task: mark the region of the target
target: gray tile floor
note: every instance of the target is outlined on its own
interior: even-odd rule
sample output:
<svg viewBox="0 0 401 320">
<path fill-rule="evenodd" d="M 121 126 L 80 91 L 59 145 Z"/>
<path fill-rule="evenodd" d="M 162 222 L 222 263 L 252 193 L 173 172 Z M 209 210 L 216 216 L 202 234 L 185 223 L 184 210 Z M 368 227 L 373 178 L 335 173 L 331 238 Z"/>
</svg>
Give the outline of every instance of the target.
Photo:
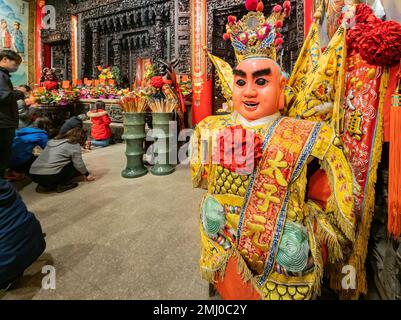
<svg viewBox="0 0 401 320">
<path fill-rule="evenodd" d="M 104 149 L 98 149 L 83 155 L 89 169 L 98 179 L 92 183 L 81 182 L 78 188 L 59 194 L 55 193 L 45 195 L 35 193 L 36 184 L 30 183 L 22 187 L 20 192 L 27 206 L 39 219 L 46 234 L 47 248 L 44 254 L 25 273 L 23 278 L 6 294 L 0 295 L 0 299 L 208 299 L 208 285 L 200 278 L 198 269 L 199 245 L 197 210 L 203 191 L 192 189 L 189 166 L 179 166 L 174 174 L 164 177 L 156 177 L 149 174 L 142 178 L 130 180 L 121 178 L 120 173 L 125 166 L 125 144 L 117 144 Z M 45 275 L 41 273 L 43 265 L 53 265 L 56 271 L 56 290 L 42 290 L 42 280 Z"/>
</svg>

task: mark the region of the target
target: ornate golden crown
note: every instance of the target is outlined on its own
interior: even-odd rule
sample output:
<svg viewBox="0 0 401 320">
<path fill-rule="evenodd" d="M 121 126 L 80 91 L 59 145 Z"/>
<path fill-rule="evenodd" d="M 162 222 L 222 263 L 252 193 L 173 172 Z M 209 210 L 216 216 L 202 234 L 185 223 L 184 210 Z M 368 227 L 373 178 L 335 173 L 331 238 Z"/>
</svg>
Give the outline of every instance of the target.
<svg viewBox="0 0 401 320">
<path fill-rule="evenodd" d="M 228 16 L 228 23 L 226 26 L 226 32 L 223 37 L 226 40 L 230 39 L 232 43 L 238 63 L 246 59 L 253 58 L 269 58 L 276 61 L 277 57 L 277 50 L 283 45 L 283 39 L 280 32 L 283 25 L 284 19 L 290 15 L 291 9 L 290 1 L 284 1 L 283 6 L 277 5 L 273 8 L 273 12 L 269 17 L 265 17 L 263 13 L 264 7 L 262 1 L 254 0 L 247 0 L 245 6 L 250 12 L 244 16 L 241 20 L 237 21 L 236 17 L 232 16 Z"/>
</svg>

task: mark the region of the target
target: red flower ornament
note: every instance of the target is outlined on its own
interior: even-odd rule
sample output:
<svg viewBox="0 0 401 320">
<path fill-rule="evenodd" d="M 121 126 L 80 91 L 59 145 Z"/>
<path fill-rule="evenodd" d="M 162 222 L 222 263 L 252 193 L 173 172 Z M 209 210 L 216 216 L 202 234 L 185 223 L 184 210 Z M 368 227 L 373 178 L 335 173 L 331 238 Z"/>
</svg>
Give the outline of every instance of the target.
<svg viewBox="0 0 401 320">
<path fill-rule="evenodd" d="M 245 129 L 241 126 L 231 126 L 221 131 L 219 137 L 220 149 L 217 153 L 220 157 L 219 162 L 223 167 L 238 174 L 245 175 L 251 174 L 256 166 L 257 166 L 262 156 L 262 140 L 260 136 L 251 131 Z"/>
<path fill-rule="evenodd" d="M 150 85 L 157 89 L 158 89 L 162 88 L 165 82 L 164 81 L 163 77 L 161 76 L 156 76 L 152 77 L 152 78 L 150 82 Z"/>
</svg>

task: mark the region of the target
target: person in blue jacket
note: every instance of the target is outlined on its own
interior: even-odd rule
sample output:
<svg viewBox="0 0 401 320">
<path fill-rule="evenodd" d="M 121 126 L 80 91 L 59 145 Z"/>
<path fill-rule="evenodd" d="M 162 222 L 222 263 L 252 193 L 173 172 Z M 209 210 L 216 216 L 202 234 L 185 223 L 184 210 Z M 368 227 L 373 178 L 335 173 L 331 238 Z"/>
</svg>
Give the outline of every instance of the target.
<svg viewBox="0 0 401 320">
<path fill-rule="evenodd" d="M 48 140 L 48 134 L 51 124 L 50 120 L 44 117 L 42 118 L 37 118 L 31 126 L 17 130 L 12 146 L 12 155 L 9 163 L 9 167 L 11 171 L 7 176 L 7 180 L 18 180 L 24 177 L 25 174 L 29 172 L 30 167 L 36 158 L 33 153 L 33 149 L 38 145 L 42 150 L 46 147 Z"/>
<path fill-rule="evenodd" d="M 7 290 L 24 272 L 32 263 L 36 261 L 45 250 L 46 244 L 40 223 L 33 214 L 29 212 L 21 197 L 10 183 L 0 178 L 0 291 Z"/>
</svg>

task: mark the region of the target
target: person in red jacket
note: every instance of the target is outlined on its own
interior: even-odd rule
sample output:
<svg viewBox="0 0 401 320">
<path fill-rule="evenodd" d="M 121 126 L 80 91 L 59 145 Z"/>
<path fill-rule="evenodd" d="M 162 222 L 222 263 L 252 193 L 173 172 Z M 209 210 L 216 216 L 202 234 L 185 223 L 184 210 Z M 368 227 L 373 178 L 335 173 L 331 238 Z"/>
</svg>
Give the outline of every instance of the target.
<svg viewBox="0 0 401 320">
<path fill-rule="evenodd" d="M 91 146 L 104 147 L 108 146 L 110 143 L 110 139 L 112 135 L 110 128 L 111 119 L 108 115 L 107 111 L 105 111 L 105 103 L 102 101 L 97 101 L 95 104 L 87 114 L 92 123 L 91 132 L 92 141 L 91 139 Z"/>
</svg>

